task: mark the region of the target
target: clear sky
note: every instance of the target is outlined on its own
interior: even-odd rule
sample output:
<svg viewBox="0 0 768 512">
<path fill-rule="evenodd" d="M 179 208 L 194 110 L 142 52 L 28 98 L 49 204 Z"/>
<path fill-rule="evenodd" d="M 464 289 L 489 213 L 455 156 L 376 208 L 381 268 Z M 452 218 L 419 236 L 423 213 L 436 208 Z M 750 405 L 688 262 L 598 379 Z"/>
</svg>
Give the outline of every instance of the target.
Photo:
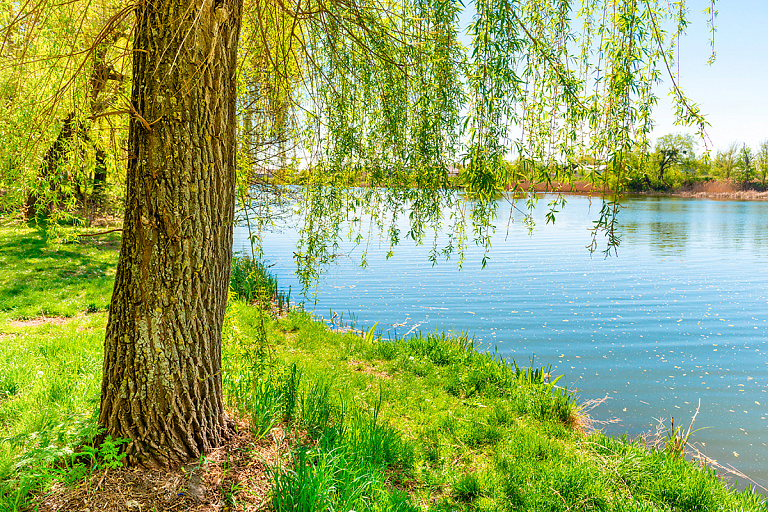
<svg viewBox="0 0 768 512">
<path fill-rule="evenodd" d="M 717 58 L 713 65 L 706 64 L 710 53 L 710 36 L 704 15 L 701 11 L 709 4 L 708 0 L 688 0 L 691 24 L 681 46 L 680 83 L 690 98 L 698 104 L 711 125 L 707 130 L 714 150 L 727 148 L 732 142 L 745 143 L 755 149 L 762 142 L 768 139 L 768 0 L 718 0 L 716 6 L 719 13 L 716 20 L 715 47 Z M 656 126 L 652 138 L 671 133 L 695 133 L 695 129 L 674 125 L 671 103 L 668 99 L 668 82 L 656 92 L 661 100 L 655 112 Z"/>
</svg>

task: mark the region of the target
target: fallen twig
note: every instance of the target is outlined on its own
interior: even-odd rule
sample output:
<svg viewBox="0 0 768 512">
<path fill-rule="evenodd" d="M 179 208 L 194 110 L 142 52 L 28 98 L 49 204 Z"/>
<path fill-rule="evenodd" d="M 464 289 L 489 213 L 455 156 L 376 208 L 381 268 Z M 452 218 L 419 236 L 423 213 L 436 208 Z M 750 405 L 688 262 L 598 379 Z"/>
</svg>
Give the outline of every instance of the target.
<svg viewBox="0 0 768 512">
<path fill-rule="evenodd" d="M 116 228 L 109 230 L 95 233 L 79 234 L 76 236 L 81 237 L 89 237 L 98 236 L 114 232 L 121 231 L 124 229 L 120 228 Z"/>
</svg>

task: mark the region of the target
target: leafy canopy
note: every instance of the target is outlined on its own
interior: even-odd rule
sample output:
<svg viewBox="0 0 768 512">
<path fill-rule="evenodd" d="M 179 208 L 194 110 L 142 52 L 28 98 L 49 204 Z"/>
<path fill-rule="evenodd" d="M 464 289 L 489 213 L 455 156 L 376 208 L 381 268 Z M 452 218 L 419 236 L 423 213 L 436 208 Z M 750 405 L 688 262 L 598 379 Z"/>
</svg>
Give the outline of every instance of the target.
<svg viewBox="0 0 768 512">
<path fill-rule="evenodd" d="M 345 233 L 361 243 L 376 226 L 394 247 L 403 235 L 421 242 L 429 232 L 447 224 L 450 235 L 447 247 L 433 246 L 432 258 L 457 252 L 460 261 L 469 239 L 489 250 L 500 195 L 509 190 L 523 194 L 536 184 L 571 183 L 578 179 L 621 193 L 628 155 L 638 147 L 647 149 L 657 82 L 668 77 L 678 120 L 704 133 L 706 123 L 696 105 L 677 87 L 675 66 L 679 39 L 690 21 L 689 2 L 661 0 L 476 0 L 465 5 L 458 0 L 245 0 L 239 67 L 239 121 L 241 125 L 240 204 L 251 204 L 250 186 L 257 171 L 277 176 L 280 184 L 301 184 L 299 208 L 304 218 L 297 260 L 309 281 L 319 265 L 332 259 L 334 246 Z M 74 111 L 83 125 L 100 125 L 115 177 L 126 156 L 119 134 L 132 110 L 125 92 L 130 82 L 130 26 L 134 21 L 128 4 L 106 0 L 76 0 L 62 4 L 46 0 L 7 3 L 0 7 L 0 103 L 6 113 L 0 123 L 0 186 L 6 208 L 19 205 L 27 190 L 39 186 L 41 163 L 66 114 Z M 99 57 L 125 78 L 109 98 L 109 107 L 94 113 L 92 69 Z M 618 203 L 606 199 L 594 229 L 593 249 L 604 232 L 608 251 L 619 242 L 614 230 Z M 708 0 L 702 16 L 714 32 L 715 0 Z M 276 208 L 267 204 L 256 219 L 268 223 Z M 409 230 L 401 234 L 397 219 L 407 213 Z M 552 216 L 565 201 L 558 197 L 550 206 Z M 86 177 L 90 159 L 80 159 Z M 461 170 L 456 181 L 451 179 L 450 170 Z M 464 193 L 450 191 L 457 183 Z M 181 16 L 196 16 L 192 8 Z"/>
</svg>

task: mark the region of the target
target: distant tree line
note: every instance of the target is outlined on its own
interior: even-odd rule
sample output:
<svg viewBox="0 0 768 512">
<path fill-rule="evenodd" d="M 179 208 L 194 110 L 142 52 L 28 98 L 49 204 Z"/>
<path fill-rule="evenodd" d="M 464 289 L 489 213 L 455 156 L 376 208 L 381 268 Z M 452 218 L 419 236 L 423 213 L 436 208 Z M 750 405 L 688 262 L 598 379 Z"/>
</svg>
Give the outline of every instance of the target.
<svg viewBox="0 0 768 512">
<path fill-rule="evenodd" d="M 765 189 L 768 185 L 768 140 L 762 142 L 756 149 L 743 143 L 733 142 L 726 149 L 713 152 L 702 151 L 697 154 L 697 143 L 694 136 L 686 134 L 668 134 L 658 139 L 652 152 L 637 150 L 633 152 L 627 170 L 627 190 L 631 191 L 684 189 L 693 186 L 697 183 L 713 181 L 726 181 L 744 188 Z"/>
</svg>

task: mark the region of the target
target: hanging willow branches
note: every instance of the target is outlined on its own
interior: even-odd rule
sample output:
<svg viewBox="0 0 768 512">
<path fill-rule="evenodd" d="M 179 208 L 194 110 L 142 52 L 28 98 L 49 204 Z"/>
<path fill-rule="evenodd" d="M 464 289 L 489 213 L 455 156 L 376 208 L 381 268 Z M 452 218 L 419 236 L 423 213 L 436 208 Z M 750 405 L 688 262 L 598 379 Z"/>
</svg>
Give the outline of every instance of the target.
<svg viewBox="0 0 768 512">
<path fill-rule="evenodd" d="M 392 250 L 404 236 L 421 242 L 444 226 L 449 231 L 448 243 L 439 248 L 433 236 L 432 260 L 457 254 L 460 265 L 466 243 L 477 243 L 489 251 L 501 193 L 529 193 L 536 184 L 587 182 L 602 191 L 621 193 L 631 150 L 647 147 L 657 84 L 664 78 L 670 83 L 678 120 L 704 133 L 706 123 L 698 108 L 677 85 L 676 51 L 689 20 L 689 7 L 685 0 L 476 0 L 466 5 L 454 0 L 245 0 L 239 52 L 240 203 L 262 226 L 285 210 L 284 195 L 300 196 L 298 206 L 304 220 L 296 259 L 307 283 L 321 266 L 333 259 L 336 245 L 345 235 L 361 243 L 382 232 Z M 130 49 L 126 47 L 131 24 L 130 5 L 81 0 L 61 4 L 40 0 L 34 2 L 5 4 L 0 10 L 0 101 L 3 105 L 0 190 L 5 206 L 22 204 L 29 191 L 46 189 L 40 184 L 46 148 L 52 145 L 68 112 L 90 123 L 127 118 L 134 113 L 117 86 L 106 106 L 96 111 L 88 63 L 99 55 L 123 81 L 130 81 Z M 607 251 L 619 245 L 615 224 L 619 203 L 606 198 L 594 227 L 592 250 L 605 239 Z M 128 157 L 111 131 L 113 144 L 99 143 L 113 164 Z M 708 0 L 704 15 L 714 37 L 715 2 Z M 82 171 L 94 178 L 95 155 Z M 550 205 L 552 217 L 565 201 L 557 198 Z M 401 234 L 399 218 L 408 215 L 408 230 Z M 104 27 L 121 26 L 117 36 Z"/>
<path fill-rule="evenodd" d="M 457 2 L 299 2 L 278 5 L 295 22 L 290 33 L 282 32 L 282 48 L 293 48 L 293 80 L 288 80 L 295 133 L 305 151 L 298 156 L 303 195 L 300 208 L 305 220 L 297 260 L 309 281 L 319 265 L 333 260 L 339 238 L 346 235 L 362 243 L 374 233 L 385 233 L 391 251 L 404 235 L 422 243 L 429 232 L 448 225 L 448 244 L 440 248 L 433 240 L 432 259 L 457 252 L 461 266 L 464 248 L 470 239 L 489 251 L 500 194 L 531 192 L 535 184 L 570 183 L 581 179 L 606 192 L 621 193 L 632 150 L 647 147 L 656 97 L 653 88 L 665 77 L 670 81 L 679 121 L 696 127 L 703 136 L 706 123 L 697 106 L 677 87 L 674 52 L 688 22 L 686 3 L 649 0 L 608 0 L 581 2 L 542 0 L 479 0 L 465 8 Z M 603 201 L 589 248 L 596 250 L 603 241 L 606 252 L 619 246 L 616 223 L 619 205 L 614 196 Z M 460 168 L 461 196 L 450 192 L 449 170 Z M 560 197 L 551 202 L 549 218 L 565 203 Z M 398 218 L 408 214 L 408 232 L 400 233 Z M 714 19 L 714 3 L 709 4 L 706 13 L 710 25 Z"/>
</svg>

